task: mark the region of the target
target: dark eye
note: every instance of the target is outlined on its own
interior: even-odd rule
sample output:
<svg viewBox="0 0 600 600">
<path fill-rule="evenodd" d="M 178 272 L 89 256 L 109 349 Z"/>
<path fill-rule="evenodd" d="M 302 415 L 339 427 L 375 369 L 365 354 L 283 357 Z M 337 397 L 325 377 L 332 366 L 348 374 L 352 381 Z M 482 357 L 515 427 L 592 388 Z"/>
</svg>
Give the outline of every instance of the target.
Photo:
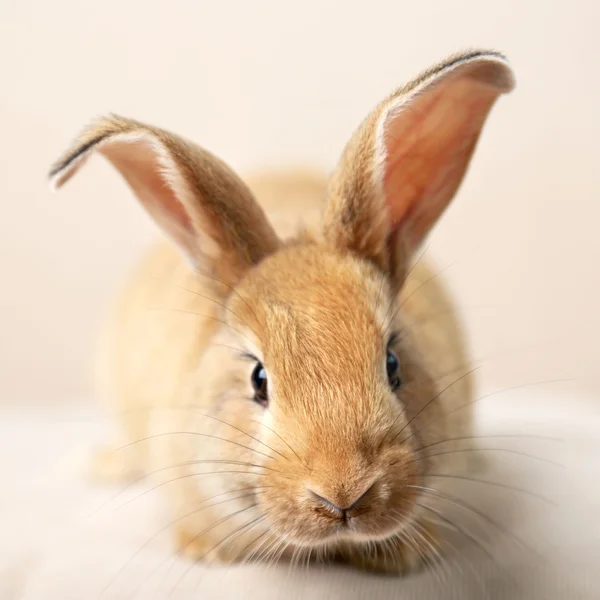
<svg viewBox="0 0 600 600">
<path fill-rule="evenodd" d="M 386 359 L 386 367 L 388 379 L 390 385 L 393 390 L 397 389 L 401 384 L 401 380 L 399 370 L 399 362 L 397 357 L 395 353 L 388 349 Z"/>
<path fill-rule="evenodd" d="M 256 365 L 251 375 L 251 380 L 255 395 L 254 396 L 254 400 L 265 407 L 268 401 L 267 388 L 267 377 L 266 370 L 260 362 L 256 364 Z"/>
</svg>

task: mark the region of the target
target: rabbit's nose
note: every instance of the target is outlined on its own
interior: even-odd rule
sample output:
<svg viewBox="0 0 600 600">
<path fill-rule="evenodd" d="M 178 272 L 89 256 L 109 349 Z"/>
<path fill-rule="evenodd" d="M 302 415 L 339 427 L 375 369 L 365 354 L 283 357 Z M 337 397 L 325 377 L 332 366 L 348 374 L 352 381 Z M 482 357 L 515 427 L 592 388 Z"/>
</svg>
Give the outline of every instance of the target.
<svg viewBox="0 0 600 600">
<path fill-rule="evenodd" d="M 367 511 L 366 502 L 376 484 L 372 484 L 352 501 L 343 503 L 339 500 L 334 500 L 335 496 L 328 498 L 310 489 L 308 490 L 311 496 L 319 505 L 327 510 L 332 515 L 345 521 L 350 518 Z"/>
</svg>

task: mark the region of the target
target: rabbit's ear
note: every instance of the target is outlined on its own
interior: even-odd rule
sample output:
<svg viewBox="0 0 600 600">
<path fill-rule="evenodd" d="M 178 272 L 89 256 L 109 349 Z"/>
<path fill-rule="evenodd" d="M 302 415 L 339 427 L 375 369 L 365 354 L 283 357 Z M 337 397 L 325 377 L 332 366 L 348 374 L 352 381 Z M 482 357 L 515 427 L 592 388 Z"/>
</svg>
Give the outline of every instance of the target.
<svg viewBox="0 0 600 600">
<path fill-rule="evenodd" d="M 57 189 L 70 178 L 94 151 L 106 157 L 125 179 L 141 203 L 159 225 L 180 247 L 197 268 L 208 268 L 230 285 L 236 283 L 246 270 L 277 248 L 279 243 L 276 235 L 248 188 L 229 167 L 206 151 L 168 132 L 131 120 L 111 115 L 95 123 L 82 133 L 74 145 L 52 168 L 50 175 L 53 186 Z"/>
<path fill-rule="evenodd" d="M 479 51 L 454 57 L 427 71 L 383 101 L 365 120 L 348 144 L 331 182 L 324 224 L 326 238 L 338 248 L 355 252 L 387 270 L 401 285 L 408 258 L 446 208 L 461 183 L 488 113 L 499 95 L 510 91 L 514 85 L 513 75 L 504 58 L 496 53 Z"/>
</svg>

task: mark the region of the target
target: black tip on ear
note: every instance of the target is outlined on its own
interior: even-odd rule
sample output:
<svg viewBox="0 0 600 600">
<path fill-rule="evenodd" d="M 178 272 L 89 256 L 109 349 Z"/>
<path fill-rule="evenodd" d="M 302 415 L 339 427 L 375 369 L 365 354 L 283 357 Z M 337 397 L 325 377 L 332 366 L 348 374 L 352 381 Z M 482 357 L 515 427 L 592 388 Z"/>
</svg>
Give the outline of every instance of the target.
<svg viewBox="0 0 600 600">
<path fill-rule="evenodd" d="M 107 115 L 103 115 L 94 119 L 83 131 L 67 151 L 52 165 L 48 174 L 52 187 L 55 189 L 64 183 L 68 178 L 68 171 L 84 158 L 87 153 L 95 146 L 108 137 L 116 133 L 122 132 L 131 127 L 134 121 L 125 119 L 113 113 Z"/>
<path fill-rule="evenodd" d="M 74 163 L 81 158 L 93 147 L 107 137 L 110 133 L 105 133 L 105 134 L 97 136 L 78 146 L 59 159 L 56 163 L 53 164 L 48 174 L 48 177 L 53 185 L 59 178 L 60 174 L 66 170 Z"/>
<path fill-rule="evenodd" d="M 516 84 L 514 73 L 510 67 L 507 57 L 502 53 L 494 50 L 480 49 L 478 50 L 471 50 L 459 55 L 455 56 L 448 66 L 454 66 L 460 63 L 469 63 L 473 64 L 473 68 L 472 75 L 483 83 L 488 84 L 504 93 L 512 91 Z"/>
</svg>

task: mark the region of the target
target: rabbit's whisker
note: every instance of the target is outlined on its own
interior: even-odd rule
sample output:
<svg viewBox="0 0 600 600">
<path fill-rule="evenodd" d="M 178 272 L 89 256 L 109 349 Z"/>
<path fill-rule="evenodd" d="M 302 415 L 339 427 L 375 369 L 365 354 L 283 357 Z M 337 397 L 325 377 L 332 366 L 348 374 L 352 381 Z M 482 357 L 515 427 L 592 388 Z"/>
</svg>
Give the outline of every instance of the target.
<svg viewBox="0 0 600 600">
<path fill-rule="evenodd" d="M 459 437 L 447 438 L 416 448 L 414 452 L 420 451 L 449 442 L 482 439 L 518 439 L 537 440 L 557 442 L 564 442 L 564 439 L 555 437 L 538 435 L 518 434 L 485 434 L 483 435 L 461 436 Z"/>
<path fill-rule="evenodd" d="M 214 316 L 206 314 L 196 312 L 192 310 L 174 308 L 172 307 L 148 307 L 148 310 L 161 311 L 167 311 L 180 313 L 184 314 L 193 315 L 197 317 L 208 319 L 213 321 L 218 322 L 231 329 L 244 338 L 250 343 L 252 342 L 244 333 L 224 320 Z"/>
<path fill-rule="evenodd" d="M 198 297 L 205 299 L 214 303 L 219 306 L 228 311 L 247 327 L 259 338 L 258 333 L 244 320 L 236 313 L 227 306 L 221 302 L 209 296 L 208 296 L 184 286 L 162 279 L 154 277 L 159 281 L 168 285 L 172 285 L 177 288 L 190 293 Z M 256 314 L 252 311 L 255 317 L 258 321 Z M 233 287 L 230 289 L 234 289 Z"/>
<path fill-rule="evenodd" d="M 125 486 L 101 505 L 89 514 L 90 518 L 105 508 L 129 490 L 154 474 L 185 466 L 201 463 L 220 463 L 252 466 L 254 467 L 267 468 L 262 466 L 240 461 L 209 460 L 203 461 L 190 461 L 178 463 L 157 469 L 146 473 L 137 478 Z M 143 493 L 134 498 L 129 500 L 122 504 L 114 510 L 119 510 L 133 501 L 138 499 L 157 488 L 180 478 L 175 478 L 143 492 Z M 245 473 L 245 471 L 215 471 L 215 473 Z M 207 471 L 207 473 L 195 473 L 191 476 L 206 474 L 214 474 Z M 258 475 L 259 473 L 248 472 L 248 474 L 254 474 Z"/>
<path fill-rule="evenodd" d="M 241 474 L 248 476 L 266 476 L 266 473 L 253 472 L 238 470 L 226 470 L 224 471 L 213 471 L 196 473 L 191 473 L 179 476 L 160 483 L 143 492 L 134 498 L 124 503 L 115 510 L 119 510 L 128 504 L 139 499 L 148 494 L 164 486 L 174 482 L 205 475 Z"/>
<path fill-rule="evenodd" d="M 278 527 L 274 530 L 270 529 L 264 532 L 268 534 L 266 538 L 257 546 L 256 546 L 244 560 L 245 563 L 261 563 L 264 554 L 271 546 L 281 528 L 282 527 Z M 261 538 L 264 534 L 254 540 L 244 548 L 242 552 L 244 552 Z"/>
<path fill-rule="evenodd" d="M 177 288 L 190 293 L 198 297 L 205 299 L 214 303 L 230 313 L 249 329 L 260 339 L 260 337 L 256 331 L 243 319 L 236 313 L 231 309 L 223 303 L 211 297 L 191 289 L 182 285 L 167 281 L 156 278 L 163 283 L 167 285 L 172 285 Z M 252 311 L 256 319 L 258 320 L 254 311 Z"/>
<path fill-rule="evenodd" d="M 182 407 L 139 407 L 113 413 L 117 416 L 121 416 L 138 412 L 165 411 L 178 411 L 191 412 L 196 415 L 211 419 L 228 426 L 260 444 L 281 457 L 289 461 L 290 459 L 273 448 L 264 442 L 238 427 L 218 417 L 202 412 L 198 408 L 181 406 Z"/>
<path fill-rule="evenodd" d="M 529 490 L 506 484 L 459 475 L 445 474 L 428 473 L 424 476 L 427 478 L 444 478 L 460 480 L 473 482 L 487 485 L 521 493 L 544 502 L 550 505 L 557 506 L 555 502 L 543 496 Z"/>
<path fill-rule="evenodd" d="M 161 584 L 161 586 L 163 582 L 167 580 L 169 574 L 176 563 L 180 555 L 180 553 L 176 553 L 172 558 L 171 556 L 171 563 L 169 567 L 162 580 Z M 248 531 L 254 527 L 258 526 L 259 525 L 261 521 L 256 521 Z M 163 568 L 161 567 L 168 561 L 164 561 L 160 566 L 159 568 Z M 267 515 L 267 511 L 266 513 L 265 511 L 263 521 L 266 517 Z"/>
<path fill-rule="evenodd" d="M 405 429 L 433 403 L 437 399 L 449 389 L 479 368 L 477 366 L 466 373 L 457 378 L 447 385 L 421 408 L 390 441 L 390 444 L 394 442 Z M 409 401 L 397 416 L 383 439 L 382 444 L 384 443 L 389 433 L 392 429 L 400 416 L 405 412 L 410 405 Z"/>
<path fill-rule="evenodd" d="M 440 491 L 434 488 L 423 486 L 407 485 L 407 487 L 419 490 L 425 494 L 441 499 L 463 510 L 473 514 L 481 519 L 486 523 L 490 525 L 503 535 L 512 541 L 517 545 L 528 552 L 538 555 L 536 551 L 527 544 L 518 536 L 508 529 L 504 527 L 481 510 L 458 497 Z"/>
<path fill-rule="evenodd" d="M 459 548 L 448 538 L 443 538 L 444 544 L 452 550 L 454 554 L 454 558 L 451 563 L 456 566 L 463 577 L 466 576 L 465 575 L 460 562 L 458 562 L 457 558 L 463 558 L 463 554 Z M 467 566 L 470 572 L 474 577 L 480 589 L 483 593 L 485 587 L 480 575 L 469 560 L 467 562 Z M 423 522 L 435 526 L 439 526 L 440 523 L 424 516 L 422 518 Z M 449 563 L 451 559 L 445 558 L 446 562 Z"/>
<path fill-rule="evenodd" d="M 220 279 L 202 272 L 197 271 L 197 274 L 206 278 L 210 279 L 223 285 L 233 293 L 237 295 L 245 304 L 251 312 L 255 318 L 257 322 L 263 326 L 255 311 L 249 303 L 246 298 L 243 297 L 235 287 L 231 285 Z"/>
<path fill-rule="evenodd" d="M 247 497 L 255 496 L 254 492 L 240 496 L 230 498 L 209 504 L 204 504 L 219 496 L 229 493 L 235 493 L 244 490 L 248 488 L 241 488 L 212 496 L 201 502 L 203 506 L 192 511 L 168 523 L 146 540 L 126 562 L 121 566 L 104 588 L 100 595 L 101 599 L 114 584 L 119 577 L 143 550 L 148 547 L 150 543 L 163 533 L 171 528 L 173 525 L 202 511 L 215 506 Z M 160 568 L 165 564 L 163 563 L 158 567 Z"/>
<path fill-rule="evenodd" d="M 428 454 L 407 462 L 411 463 L 426 460 L 438 456 L 461 453 L 476 452 L 502 452 L 524 457 L 542 462 L 557 467 L 564 468 L 564 465 L 548 459 L 527 453 L 511 449 L 501 448 L 465 448 L 453 450 L 444 451 Z"/>
<path fill-rule="evenodd" d="M 490 397 L 509 391 L 542 385 L 567 382 L 573 379 L 565 378 L 567 379 L 561 379 L 545 380 L 517 385 L 488 393 L 472 400 L 454 409 L 441 414 L 419 429 L 415 430 L 411 435 L 404 439 L 401 443 L 404 443 L 420 432 L 426 429 L 439 420 L 467 407 Z M 441 392 L 443 393 L 447 388 L 446 388 Z"/>
<path fill-rule="evenodd" d="M 496 558 L 488 549 L 484 544 L 464 528 L 445 516 L 439 511 L 429 506 L 423 504 L 417 503 L 421 508 L 433 514 L 437 522 L 444 524 L 453 530 L 459 533 L 471 542 L 480 550 L 495 564 L 501 567 L 504 573 L 512 579 L 511 574 L 500 564 Z"/>
<path fill-rule="evenodd" d="M 270 431 L 280 439 L 290 450 L 296 457 L 300 462 L 302 464 L 310 471 L 311 471 L 302 460 L 298 454 L 282 436 L 270 427 L 263 423 L 255 420 L 250 421 L 253 422 L 264 427 Z"/>
<path fill-rule="evenodd" d="M 387 332 L 393 323 L 395 318 L 398 313 L 398 308 L 395 312 L 392 318 L 389 318 L 392 310 L 398 303 L 398 294 L 393 294 L 388 308 L 385 315 L 384 322 L 387 322 L 383 334 L 384 338 Z M 410 276 L 419 264 L 424 257 L 426 253 L 430 247 L 429 243 L 425 248 L 420 254 L 416 261 L 412 265 L 403 281 L 409 281 Z"/>
<path fill-rule="evenodd" d="M 246 553 L 248 550 L 250 548 L 266 535 L 270 533 L 270 528 L 266 527 L 261 533 L 250 540 L 242 549 L 237 552 L 234 562 L 237 564 L 244 564 L 248 562 L 248 556 Z M 269 515 L 269 511 L 265 510 L 263 513 L 263 518 L 262 522 L 267 519 Z M 245 533 L 249 533 L 253 529 L 261 523 L 256 523 Z"/>
<path fill-rule="evenodd" d="M 254 503 L 247 507 L 243 508 L 220 519 L 195 535 L 184 547 L 180 549 L 176 555 L 176 558 L 181 556 L 185 550 L 203 535 L 214 528 L 232 518 L 258 506 L 258 504 Z M 168 598 L 171 598 L 180 584 L 196 564 L 197 563 L 191 560 L 189 565 L 175 582 L 168 595 Z M 217 544 L 203 554 L 199 560 L 203 560 L 214 550 L 221 544 L 227 540 L 243 526 L 240 526 L 224 538 Z M 262 517 L 262 515 L 245 524 L 245 527 L 253 523 Z"/>
<path fill-rule="evenodd" d="M 443 374 L 436 377 L 436 381 L 444 378 L 455 373 L 457 371 L 473 367 L 474 363 L 481 367 L 481 366 L 490 362 L 500 357 L 541 347 L 546 347 L 550 344 L 554 344 L 564 340 L 564 338 L 554 338 L 510 347 L 497 352 L 492 353 L 479 358 L 474 358 L 473 360 L 463 364 Z"/>
<path fill-rule="evenodd" d="M 199 560 L 204 561 L 209 554 L 213 552 L 227 541 L 231 543 L 238 539 L 245 534 L 255 526 L 260 524 L 266 519 L 265 515 L 260 515 L 260 516 L 235 528 L 234 530 L 230 532 L 204 554 Z M 201 576 L 198 580 L 191 594 L 191 597 L 196 597 L 198 589 L 202 581 L 202 573 Z"/>
<path fill-rule="evenodd" d="M 169 436 L 186 435 L 195 436 L 213 439 L 225 442 L 239 447 L 263 456 L 271 460 L 273 457 L 260 451 L 230 439 L 214 435 L 192 431 L 172 431 L 170 432 L 163 432 L 135 440 L 117 448 L 116 451 L 120 451 L 138 444 L 155 439 Z"/>
</svg>

